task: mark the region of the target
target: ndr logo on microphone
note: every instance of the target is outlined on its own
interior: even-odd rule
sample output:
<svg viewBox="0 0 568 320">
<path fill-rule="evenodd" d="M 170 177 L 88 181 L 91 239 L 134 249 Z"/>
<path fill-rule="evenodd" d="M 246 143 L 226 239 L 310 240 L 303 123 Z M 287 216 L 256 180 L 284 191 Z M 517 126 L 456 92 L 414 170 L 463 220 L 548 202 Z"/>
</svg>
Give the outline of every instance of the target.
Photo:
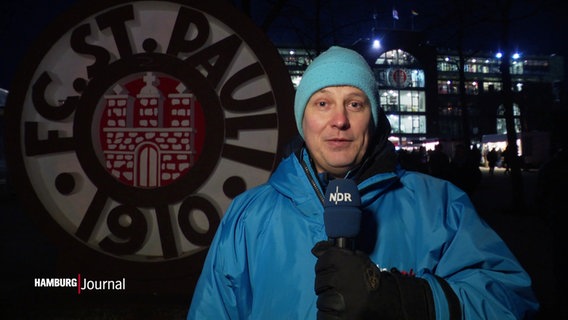
<svg viewBox="0 0 568 320">
<path fill-rule="evenodd" d="M 339 192 L 339 186 L 336 186 L 335 192 L 331 193 L 330 191 L 329 196 L 329 202 L 333 203 L 337 205 L 338 202 L 352 202 L 352 196 L 350 192 Z"/>
</svg>

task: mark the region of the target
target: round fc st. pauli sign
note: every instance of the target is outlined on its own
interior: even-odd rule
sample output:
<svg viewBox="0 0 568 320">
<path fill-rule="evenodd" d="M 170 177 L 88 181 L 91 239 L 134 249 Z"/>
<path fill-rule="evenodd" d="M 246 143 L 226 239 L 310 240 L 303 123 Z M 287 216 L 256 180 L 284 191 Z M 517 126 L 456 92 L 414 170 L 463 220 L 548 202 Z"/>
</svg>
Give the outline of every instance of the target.
<svg viewBox="0 0 568 320">
<path fill-rule="evenodd" d="M 233 198 L 246 189 L 266 181 L 279 157 L 278 146 L 290 138 L 294 122 L 289 119 L 293 90 L 288 74 L 277 52 L 265 36 L 244 16 L 222 2 L 212 1 L 112 1 L 81 2 L 53 23 L 34 46 L 13 83 L 6 107 L 9 166 L 19 193 L 28 209 L 66 251 L 118 272 L 132 272 L 141 277 L 170 277 L 198 270 L 223 213 Z"/>
</svg>

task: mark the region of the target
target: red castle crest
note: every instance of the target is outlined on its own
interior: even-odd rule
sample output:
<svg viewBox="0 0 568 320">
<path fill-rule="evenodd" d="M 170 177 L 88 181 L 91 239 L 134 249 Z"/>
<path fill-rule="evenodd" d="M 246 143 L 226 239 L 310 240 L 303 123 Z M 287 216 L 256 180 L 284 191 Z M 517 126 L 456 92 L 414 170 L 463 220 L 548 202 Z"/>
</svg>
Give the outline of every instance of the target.
<svg viewBox="0 0 568 320">
<path fill-rule="evenodd" d="M 160 77 L 151 71 L 123 85 L 118 84 L 104 98 L 105 105 L 102 111 L 99 127 L 100 145 L 104 160 L 104 166 L 111 175 L 126 185 L 145 188 L 153 188 L 167 185 L 189 172 L 199 156 L 204 138 L 198 134 L 204 122 L 201 118 L 201 107 L 194 94 L 180 82 L 169 77 Z"/>
</svg>

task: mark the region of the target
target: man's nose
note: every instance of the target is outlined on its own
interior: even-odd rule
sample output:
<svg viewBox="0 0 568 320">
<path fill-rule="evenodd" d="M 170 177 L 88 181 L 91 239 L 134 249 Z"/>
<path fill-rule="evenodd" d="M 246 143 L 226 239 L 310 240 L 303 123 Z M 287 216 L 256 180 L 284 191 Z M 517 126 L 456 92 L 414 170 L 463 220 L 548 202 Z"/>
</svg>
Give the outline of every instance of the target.
<svg viewBox="0 0 568 320">
<path fill-rule="evenodd" d="M 348 128 L 349 126 L 349 121 L 346 108 L 343 107 L 339 107 L 334 110 L 333 115 L 332 122 L 332 126 L 343 130 Z"/>
</svg>

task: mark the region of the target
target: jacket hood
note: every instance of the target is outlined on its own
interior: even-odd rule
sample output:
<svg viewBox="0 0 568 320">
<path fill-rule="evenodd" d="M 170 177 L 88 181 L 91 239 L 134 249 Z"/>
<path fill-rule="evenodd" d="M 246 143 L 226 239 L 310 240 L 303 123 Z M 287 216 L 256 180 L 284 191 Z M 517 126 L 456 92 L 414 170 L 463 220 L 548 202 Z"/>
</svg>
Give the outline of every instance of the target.
<svg viewBox="0 0 568 320">
<path fill-rule="evenodd" d="M 365 156 L 360 166 L 354 170 L 353 179 L 359 184 L 365 180 L 377 174 L 396 171 L 398 161 L 394 146 L 388 139 L 391 131 L 391 126 L 382 109 L 380 109 L 377 126 L 374 129 L 373 138 Z"/>
</svg>

